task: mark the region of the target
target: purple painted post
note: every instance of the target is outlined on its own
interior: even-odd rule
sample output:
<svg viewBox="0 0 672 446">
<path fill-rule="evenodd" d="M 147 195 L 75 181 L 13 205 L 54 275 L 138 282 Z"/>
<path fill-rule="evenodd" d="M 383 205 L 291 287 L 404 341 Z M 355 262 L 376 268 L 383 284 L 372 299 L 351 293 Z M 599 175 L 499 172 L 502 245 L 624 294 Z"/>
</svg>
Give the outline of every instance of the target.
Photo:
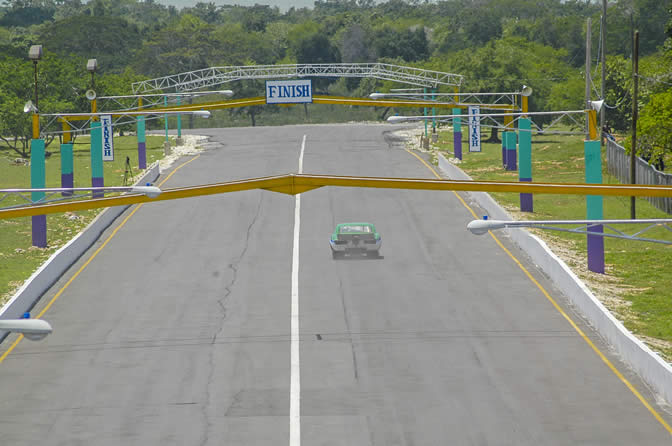
<svg viewBox="0 0 672 446">
<path fill-rule="evenodd" d="M 531 132 L 531 121 L 527 118 L 520 118 L 519 123 L 518 150 L 519 164 L 518 168 L 519 174 L 519 181 L 524 182 L 532 182 L 532 155 Z M 533 212 L 533 195 L 530 193 L 520 193 L 520 208 L 522 212 Z"/>
<path fill-rule="evenodd" d="M 533 212 L 533 194 L 529 193 L 520 193 L 520 208 L 522 212 Z M 519 178 L 519 182 L 532 182 L 532 178 Z"/>
<path fill-rule="evenodd" d="M 604 237 L 597 235 L 588 234 L 587 237 L 588 269 L 593 272 L 604 274 L 605 270 L 604 241 Z M 597 225 L 588 228 L 590 232 L 603 234 L 603 225 Z"/>
<path fill-rule="evenodd" d="M 138 153 L 138 161 L 139 169 L 143 170 L 147 168 L 146 153 L 146 146 L 145 123 L 145 116 L 138 116 L 137 121 L 137 131 Z"/>
<path fill-rule="evenodd" d="M 517 171 L 517 154 L 516 147 L 517 149 L 516 132 L 506 132 L 505 136 L 507 139 L 506 169 L 506 170 L 511 171 Z"/>
<path fill-rule="evenodd" d="M 599 140 L 584 140 L 585 172 L 586 184 L 602 184 L 602 176 L 601 145 Z M 588 269 L 593 272 L 604 274 L 605 268 L 604 237 L 597 235 L 593 235 L 587 234 L 587 247 Z M 587 219 L 592 220 L 603 220 L 603 197 L 600 196 L 586 195 Z M 589 232 L 598 233 L 603 233 L 603 225 L 599 225 L 588 228 Z"/>
<path fill-rule="evenodd" d="M 43 248 L 47 247 L 47 224 L 46 215 L 40 215 L 31 217 L 32 229 L 32 242 L 33 246 Z"/>
<path fill-rule="evenodd" d="M 460 132 L 456 132 L 458 133 L 454 133 L 454 155 L 456 159 L 462 160 L 462 133 Z"/>
<path fill-rule="evenodd" d="M 45 147 L 45 141 L 42 139 L 31 139 L 31 153 L 30 157 L 31 163 L 30 169 L 31 189 L 38 189 L 45 188 L 46 182 Z M 46 215 L 32 216 L 31 222 L 32 226 L 32 245 L 36 247 L 43 248 L 47 247 L 47 222 Z M 34 203 L 44 199 L 45 197 L 45 192 L 31 192 L 31 201 Z"/>
<path fill-rule="evenodd" d="M 461 117 L 454 117 L 453 120 L 454 149 L 454 157 L 462 161 L 462 142 L 461 121 Z M 452 108 L 453 115 L 457 115 L 461 114 L 461 108 Z"/>
<path fill-rule="evenodd" d="M 64 143 L 60 145 L 61 159 L 61 188 L 74 188 L 74 176 L 73 147 L 73 143 Z M 72 192 L 62 192 L 62 196 L 72 196 Z"/>
</svg>

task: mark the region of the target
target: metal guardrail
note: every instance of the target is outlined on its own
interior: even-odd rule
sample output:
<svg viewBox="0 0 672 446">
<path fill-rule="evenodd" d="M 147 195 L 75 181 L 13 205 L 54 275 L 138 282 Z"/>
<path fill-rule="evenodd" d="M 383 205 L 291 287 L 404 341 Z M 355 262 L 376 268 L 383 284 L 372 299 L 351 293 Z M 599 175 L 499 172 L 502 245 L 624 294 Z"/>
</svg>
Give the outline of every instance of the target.
<svg viewBox="0 0 672 446">
<path fill-rule="evenodd" d="M 621 183 L 625 184 L 629 184 L 630 180 L 630 158 L 625 149 L 614 141 L 607 139 L 607 162 L 608 172 L 618 178 Z M 672 185 L 672 174 L 668 174 L 661 172 L 641 158 L 636 157 L 636 184 L 659 185 L 668 186 Z M 647 200 L 655 207 L 669 214 L 672 214 L 672 198 L 668 197 L 647 197 Z"/>
</svg>

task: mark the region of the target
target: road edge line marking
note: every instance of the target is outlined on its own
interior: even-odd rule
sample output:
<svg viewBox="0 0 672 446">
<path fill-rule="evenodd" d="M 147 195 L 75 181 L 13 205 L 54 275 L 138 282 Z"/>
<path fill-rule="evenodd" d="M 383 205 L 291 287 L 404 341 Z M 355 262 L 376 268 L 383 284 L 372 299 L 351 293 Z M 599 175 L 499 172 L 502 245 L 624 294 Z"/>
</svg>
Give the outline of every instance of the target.
<svg viewBox="0 0 672 446">
<path fill-rule="evenodd" d="M 59 290 L 39 313 L 35 318 L 40 319 L 71 284 L 99 253 L 134 214 L 136 212 L 144 205 L 141 203 L 136 206 L 112 232 L 102 244 L 99 248 L 97 248 L 91 256 L 73 275 Z M 21 333 L 12 344 L 0 357 L 0 363 L 2 363 L 6 358 L 16 347 L 24 337 Z M 159 187 L 163 185 L 175 172 L 196 159 L 201 155 L 199 154 L 177 167 L 164 179 L 160 182 Z"/>
<path fill-rule="evenodd" d="M 524 273 L 536 286 L 554 307 L 569 323 L 580 336 L 591 348 L 608 367 L 626 386 L 633 394 L 665 429 L 672 435 L 672 428 L 652 406 L 648 402 L 643 396 L 587 336 L 573 320 L 550 295 L 545 289 L 522 264 L 503 244 L 491 231 L 487 231 L 490 235 L 499 246 L 518 266 Z M 435 169 L 418 155 L 410 150 L 404 149 L 409 153 L 415 157 L 431 171 L 437 179 L 442 179 Z M 452 192 L 466 208 L 475 218 L 479 218 L 473 210 L 460 196 L 456 191 Z"/>
</svg>

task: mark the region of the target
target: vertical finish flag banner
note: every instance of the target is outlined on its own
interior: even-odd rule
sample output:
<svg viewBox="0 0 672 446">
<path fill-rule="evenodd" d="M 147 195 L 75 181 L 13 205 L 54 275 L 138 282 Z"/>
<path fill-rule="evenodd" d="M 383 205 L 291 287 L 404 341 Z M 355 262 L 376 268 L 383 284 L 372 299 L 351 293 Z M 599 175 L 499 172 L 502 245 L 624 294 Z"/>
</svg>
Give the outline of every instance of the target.
<svg viewBox="0 0 672 446">
<path fill-rule="evenodd" d="M 102 130 L 102 139 L 103 161 L 114 161 L 113 129 L 112 115 L 101 115 L 100 118 Z"/>
<path fill-rule="evenodd" d="M 272 104 L 307 103 L 312 103 L 312 80 L 308 79 L 292 80 L 270 81 L 266 81 L 266 104 Z"/>
<path fill-rule="evenodd" d="M 481 118 L 478 116 L 472 116 L 480 114 L 480 106 L 469 106 L 468 108 L 469 138 L 469 152 L 481 152 L 481 145 L 480 122 Z"/>
</svg>

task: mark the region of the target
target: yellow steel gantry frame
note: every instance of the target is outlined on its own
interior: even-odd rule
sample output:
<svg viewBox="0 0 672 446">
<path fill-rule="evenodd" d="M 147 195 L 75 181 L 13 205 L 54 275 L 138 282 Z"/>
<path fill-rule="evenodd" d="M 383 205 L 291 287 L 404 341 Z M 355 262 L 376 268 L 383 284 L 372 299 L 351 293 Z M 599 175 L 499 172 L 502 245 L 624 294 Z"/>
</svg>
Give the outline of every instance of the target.
<svg viewBox="0 0 672 446">
<path fill-rule="evenodd" d="M 483 181 L 467 181 L 399 178 L 335 176 L 303 174 L 288 174 L 286 175 L 247 179 L 222 183 L 167 189 L 155 198 L 135 194 L 89 200 L 6 209 L 0 209 L 0 219 L 4 219 L 117 206 L 201 196 L 257 189 L 261 189 L 293 195 L 326 186 L 420 190 L 469 191 L 556 194 L 625 196 L 672 197 L 672 186 L 646 185 L 620 185 L 541 183 Z"/>
<path fill-rule="evenodd" d="M 485 105 L 483 104 L 475 104 L 447 102 L 405 100 L 393 100 L 361 98 L 315 95 L 312 103 L 319 104 L 328 104 L 385 107 L 424 107 L 447 108 L 467 108 L 471 105 Z M 237 100 L 229 100 L 208 102 L 196 104 L 188 104 L 177 106 L 151 108 L 134 110 L 134 113 L 141 112 L 147 112 L 147 114 L 158 114 L 168 111 L 190 111 L 209 110 L 266 105 L 266 97 L 255 97 Z M 64 114 L 58 119 L 62 122 L 85 120 L 91 119 L 86 115 L 72 115 Z M 515 106 L 506 104 L 490 104 L 487 108 L 502 110 L 513 110 Z M 110 115 L 117 117 L 126 115 L 123 111 L 110 111 Z M 276 104 L 290 106 L 299 104 Z"/>
</svg>

